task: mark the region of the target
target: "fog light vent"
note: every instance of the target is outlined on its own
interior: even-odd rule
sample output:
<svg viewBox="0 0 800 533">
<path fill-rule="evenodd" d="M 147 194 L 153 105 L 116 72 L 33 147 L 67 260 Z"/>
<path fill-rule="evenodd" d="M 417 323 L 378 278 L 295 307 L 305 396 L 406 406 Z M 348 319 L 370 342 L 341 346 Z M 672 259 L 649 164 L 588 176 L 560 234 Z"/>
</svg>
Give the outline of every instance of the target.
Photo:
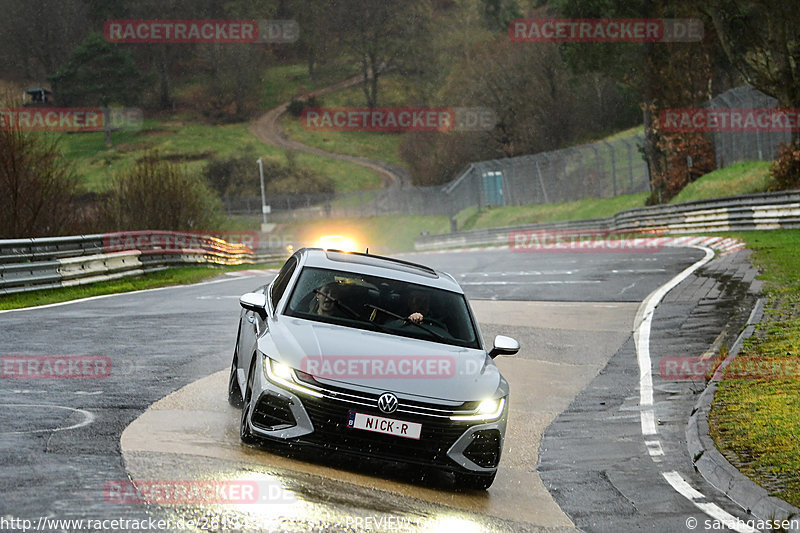
<svg viewBox="0 0 800 533">
<path fill-rule="evenodd" d="M 497 467 L 500 457 L 500 430 L 492 429 L 490 430 L 481 430 L 474 433 L 472 437 L 472 442 L 468 445 L 463 454 L 468 459 L 478 465 L 485 468 L 492 468 Z"/>
</svg>

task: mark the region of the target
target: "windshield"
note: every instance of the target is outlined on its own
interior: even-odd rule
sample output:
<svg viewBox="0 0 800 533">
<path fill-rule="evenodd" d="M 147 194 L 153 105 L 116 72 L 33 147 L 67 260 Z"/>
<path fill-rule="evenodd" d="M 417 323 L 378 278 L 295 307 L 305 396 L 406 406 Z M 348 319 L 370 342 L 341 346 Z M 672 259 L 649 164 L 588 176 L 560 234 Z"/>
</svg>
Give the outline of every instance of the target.
<svg viewBox="0 0 800 533">
<path fill-rule="evenodd" d="M 285 310 L 286 315 L 311 320 L 382 332 L 405 337 L 415 338 L 473 348 L 480 348 L 475 327 L 464 295 L 430 287 L 381 277 L 317 268 L 308 267 L 303 269 Z"/>
</svg>

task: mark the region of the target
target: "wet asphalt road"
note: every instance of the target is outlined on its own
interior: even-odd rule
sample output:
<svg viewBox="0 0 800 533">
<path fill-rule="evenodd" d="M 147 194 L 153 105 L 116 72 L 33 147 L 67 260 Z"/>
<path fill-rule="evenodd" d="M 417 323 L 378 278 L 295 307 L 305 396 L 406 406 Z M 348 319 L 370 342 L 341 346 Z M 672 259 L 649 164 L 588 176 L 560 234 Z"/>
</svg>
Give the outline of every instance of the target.
<svg viewBox="0 0 800 533">
<path fill-rule="evenodd" d="M 61 306 L 0 314 L 0 355 L 96 355 L 108 357 L 113 369 L 104 379 L 61 380 L 0 379 L 0 517 L 38 520 L 40 516 L 58 519 L 119 518 L 152 519 L 175 516 L 175 510 L 143 505 L 119 505 L 108 502 L 108 481 L 125 480 L 128 475 L 120 453 L 120 436 L 123 430 L 152 404 L 177 389 L 227 367 L 235 339 L 239 295 L 269 281 L 269 274 L 250 277 L 228 276 L 215 283 L 110 297 Z M 638 302 L 703 254 L 694 249 L 665 249 L 655 254 L 517 254 L 499 251 L 412 255 L 406 257 L 451 272 L 472 299 L 583 302 Z M 690 510 L 655 486 L 659 471 L 649 472 L 641 441 L 625 452 L 631 458 L 619 472 L 606 468 L 603 480 L 615 475 L 630 481 L 629 490 L 640 495 L 640 504 L 618 489 L 623 483 L 593 484 L 583 471 L 561 467 L 582 439 L 573 432 L 586 427 L 585 409 L 582 420 L 571 423 L 562 415 L 547 436 L 541 463 L 550 474 L 546 480 L 557 501 L 578 526 L 587 530 L 612 530 L 583 517 L 604 509 L 612 517 L 628 517 L 626 524 L 646 526 L 649 515 L 644 503 L 649 502 L 682 517 Z M 576 404 L 605 387 L 604 393 L 622 405 L 631 395 L 630 369 L 602 373 Z M 346 496 L 327 494 L 322 487 L 312 499 L 316 509 L 335 508 L 329 519 L 340 529 L 359 529 L 340 520 L 351 501 Z M 665 319 L 683 321 L 696 312 L 698 302 L 687 294 L 685 302 L 675 302 Z M 614 432 L 611 424 L 601 433 L 610 450 L 619 436 L 631 432 L 627 425 Z M 704 329 L 693 341 L 700 347 L 712 343 L 711 332 Z M 409 506 L 402 499 L 377 506 L 386 512 Z M 594 473 L 593 452 L 580 455 L 589 472 Z M 497 530 L 519 530 L 519 524 L 496 521 Z M 628 341 L 612 361 L 630 358 Z M 485 336 L 507 330 L 496 325 L 483 326 Z M 658 319 L 653 328 L 667 344 L 670 330 L 659 330 Z M 560 448 L 563 455 L 554 459 L 547 454 L 550 448 Z M 563 438 L 575 448 L 553 444 Z M 175 478 L 178 473 L 165 472 L 165 478 Z M 324 518 L 315 524 L 322 529 L 326 523 Z M 612 375 L 610 383 L 596 381 Z M 598 460 L 605 461 L 605 454 L 596 453 Z M 618 409 L 610 419 L 620 418 Z"/>
</svg>

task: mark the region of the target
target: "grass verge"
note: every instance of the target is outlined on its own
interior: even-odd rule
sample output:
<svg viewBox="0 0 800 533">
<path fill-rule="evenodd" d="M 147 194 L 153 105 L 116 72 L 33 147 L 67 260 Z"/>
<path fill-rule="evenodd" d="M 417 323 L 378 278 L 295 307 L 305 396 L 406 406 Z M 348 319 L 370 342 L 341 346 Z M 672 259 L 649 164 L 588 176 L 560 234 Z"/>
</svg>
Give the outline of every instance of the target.
<svg viewBox="0 0 800 533">
<path fill-rule="evenodd" d="M 800 246 L 800 230 L 786 230 L 745 233 L 738 235 L 753 252 L 753 261 L 764 273 L 766 302 L 764 317 L 729 369 L 716 394 L 709 419 L 711 434 L 718 448 L 734 466 L 774 495 L 796 506 L 800 506 L 800 414 L 800 295 L 800 264 L 797 260 L 797 250 Z"/>
<path fill-rule="evenodd" d="M 604 199 L 587 199 L 565 203 L 477 209 L 476 207 L 467 208 L 455 216 L 460 230 L 481 229 L 504 226 L 608 217 L 620 211 L 644 206 L 648 194 L 640 193 Z M 738 163 L 710 173 L 690 184 L 669 203 L 677 203 L 762 192 L 766 191 L 771 183 L 769 172 L 769 162 L 754 161 Z"/>
<path fill-rule="evenodd" d="M 237 270 L 257 268 L 267 268 L 263 265 L 241 265 L 237 266 L 196 266 L 180 267 L 113 280 L 86 285 L 0 296 L 0 310 L 5 310 L 51 304 L 95 296 L 135 291 L 175 285 L 182 285 L 195 283 L 218 276 L 223 273 Z"/>
<path fill-rule="evenodd" d="M 620 211 L 643 206 L 647 197 L 646 193 L 619 196 L 614 198 L 600 199 L 593 198 L 556 204 L 550 204 L 485 208 L 479 211 L 475 208 L 469 208 L 458 214 L 456 219 L 459 223 L 459 230 L 483 229 L 506 226 L 585 219 L 601 218 L 611 216 Z"/>
<path fill-rule="evenodd" d="M 725 168 L 714 171 L 689 184 L 669 202 L 673 204 L 729 196 L 765 192 L 773 181 L 769 174 L 770 162 L 760 161 L 750 161 L 737 163 Z"/>
</svg>

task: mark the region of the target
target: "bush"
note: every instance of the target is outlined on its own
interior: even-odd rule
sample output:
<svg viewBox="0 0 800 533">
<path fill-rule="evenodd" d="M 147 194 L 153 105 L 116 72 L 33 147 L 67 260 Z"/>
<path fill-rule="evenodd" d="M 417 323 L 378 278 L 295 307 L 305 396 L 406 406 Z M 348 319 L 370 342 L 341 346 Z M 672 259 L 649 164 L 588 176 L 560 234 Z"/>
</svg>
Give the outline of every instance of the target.
<svg viewBox="0 0 800 533">
<path fill-rule="evenodd" d="M 109 229 L 122 230 L 207 230 L 217 228 L 221 220 L 221 202 L 206 184 L 202 176 L 188 173 L 179 165 L 160 159 L 157 153 L 151 153 L 142 158 L 129 173 L 116 177 L 102 210 L 104 222 Z"/>
<path fill-rule="evenodd" d="M 796 189 L 800 188 L 800 142 L 796 142 L 792 144 L 783 143 L 776 158 L 770 166 L 770 174 L 774 180 L 774 184 L 769 188 L 774 191 L 783 190 Z"/>
<path fill-rule="evenodd" d="M 716 166 L 713 143 L 701 135 L 663 135 L 658 147 L 667 155 L 666 160 L 666 170 L 664 174 L 653 179 L 654 189 L 645 205 L 655 205 L 668 202 L 673 198 L 687 185 L 702 176 L 714 170 Z"/>
<path fill-rule="evenodd" d="M 297 166 L 291 152 L 287 153 L 288 163 L 284 164 L 278 161 L 267 159 L 262 160 L 266 193 L 273 195 L 307 193 L 311 194 L 334 192 L 333 182 L 325 176 L 317 174 Z M 213 160 L 205 167 L 204 175 L 210 186 L 221 196 L 260 196 L 260 178 L 255 158 L 242 157 L 223 160 Z"/>
<path fill-rule="evenodd" d="M 81 211 L 74 206 L 78 191 L 77 182 L 72 168 L 61 155 L 56 138 L 44 133 L 0 128 L 0 238 L 20 238 L 68 235 L 77 230 L 81 217 Z"/>
<path fill-rule="evenodd" d="M 220 196 L 252 196 L 260 194 L 260 181 L 255 157 L 240 157 L 225 159 L 213 159 L 204 167 L 203 174 L 209 186 Z"/>
</svg>

